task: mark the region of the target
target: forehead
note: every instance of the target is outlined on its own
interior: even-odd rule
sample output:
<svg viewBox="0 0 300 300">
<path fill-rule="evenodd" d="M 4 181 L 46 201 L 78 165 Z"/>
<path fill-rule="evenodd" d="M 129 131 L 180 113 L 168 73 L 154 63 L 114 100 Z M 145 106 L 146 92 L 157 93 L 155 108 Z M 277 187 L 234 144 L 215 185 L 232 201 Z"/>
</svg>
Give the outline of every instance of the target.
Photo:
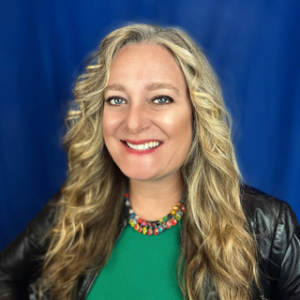
<svg viewBox="0 0 300 300">
<path fill-rule="evenodd" d="M 137 85 L 139 83 L 146 85 L 153 82 L 161 82 L 173 84 L 176 84 L 179 89 L 186 88 L 185 79 L 183 74 L 174 57 L 168 50 L 161 46 L 150 44 L 141 44 L 137 45 L 129 45 L 120 49 L 113 60 L 110 71 L 110 76 L 108 84 L 123 84 L 125 83 Z"/>
</svg>

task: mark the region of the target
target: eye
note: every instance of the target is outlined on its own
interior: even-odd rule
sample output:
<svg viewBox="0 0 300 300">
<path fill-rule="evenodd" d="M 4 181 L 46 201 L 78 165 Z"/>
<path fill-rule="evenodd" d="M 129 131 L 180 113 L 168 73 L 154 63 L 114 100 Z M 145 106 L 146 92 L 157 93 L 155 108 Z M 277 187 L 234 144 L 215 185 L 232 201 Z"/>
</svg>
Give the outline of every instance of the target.
<svg viewBox="0 0 300 300">
<path fill-rule="evenodd" d="M 154 103 L 162 105 L 167 104 L 174 102 L 172 98 L 171 97 L 162 95 L 162 96 L 155 97 L 155 99 L 153 101 Z"/>
<path fill-rule="evenodd" d="M 109 103 L 107 104 L 114 106 L 120 105 L 126 102 L 121 98 L 117 97 L 112 97 L 108 98 L 106 101 L 105 99 L 105 103 Z"/>
</svg>

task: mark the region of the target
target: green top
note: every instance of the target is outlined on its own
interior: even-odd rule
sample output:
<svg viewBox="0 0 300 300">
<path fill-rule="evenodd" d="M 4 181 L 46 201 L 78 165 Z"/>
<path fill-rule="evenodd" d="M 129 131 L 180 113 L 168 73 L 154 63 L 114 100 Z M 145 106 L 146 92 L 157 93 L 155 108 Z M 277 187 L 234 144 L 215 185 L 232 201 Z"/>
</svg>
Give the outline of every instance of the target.
<svg viewBox="0 0 300 300">
<path fill-rule="evenodd" d="M 135 231 L 128 225 L 123 231 L 115 246 L 108 262 L 100 272 L 91 289 L 86 300 L 151 300 L 169 299 L 176 300 L 184 300 L 177 282 L 176 273 L 177 275 L 176 267 L 180 246 L 180 224 L 177 225 L 165 231 L 158 235 L 147 236 Z"/>
</svg>

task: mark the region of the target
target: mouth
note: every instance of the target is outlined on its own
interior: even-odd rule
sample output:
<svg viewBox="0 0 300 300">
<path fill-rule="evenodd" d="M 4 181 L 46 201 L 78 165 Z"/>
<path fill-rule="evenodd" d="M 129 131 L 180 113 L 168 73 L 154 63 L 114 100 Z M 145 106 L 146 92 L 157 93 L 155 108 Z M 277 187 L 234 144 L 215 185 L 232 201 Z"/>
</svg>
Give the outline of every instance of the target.
<svg viewBox="0 0 300 300">
<path fill-rule="evenodd" d="M 120 141 L 129 148 L 138 151 L 148 151 L 156 148 L 160 146 L 163 143 L 160 141 L 155 140 L 141 141 L 124 141 Z"/>
</svg>

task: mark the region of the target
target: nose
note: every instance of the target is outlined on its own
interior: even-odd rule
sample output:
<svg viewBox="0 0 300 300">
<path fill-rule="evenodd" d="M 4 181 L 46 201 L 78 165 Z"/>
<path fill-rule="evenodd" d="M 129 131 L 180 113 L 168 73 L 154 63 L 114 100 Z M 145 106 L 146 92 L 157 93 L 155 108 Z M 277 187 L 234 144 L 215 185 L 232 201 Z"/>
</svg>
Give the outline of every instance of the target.
<svg viewBox="0 0 300 300">
<path fill-rule="evenodd" d="M 129 134 L 130 133 L 135 135 L 148 129 L 150 125 L 150 122 L 148 117 L 147 116 L 146 107 L 145 109 L 144 105 L 140 104 L 141 105 L 131 105 L 128 107 L 126 116 L 124 121 L 124 125 Z"/>
</svg>

